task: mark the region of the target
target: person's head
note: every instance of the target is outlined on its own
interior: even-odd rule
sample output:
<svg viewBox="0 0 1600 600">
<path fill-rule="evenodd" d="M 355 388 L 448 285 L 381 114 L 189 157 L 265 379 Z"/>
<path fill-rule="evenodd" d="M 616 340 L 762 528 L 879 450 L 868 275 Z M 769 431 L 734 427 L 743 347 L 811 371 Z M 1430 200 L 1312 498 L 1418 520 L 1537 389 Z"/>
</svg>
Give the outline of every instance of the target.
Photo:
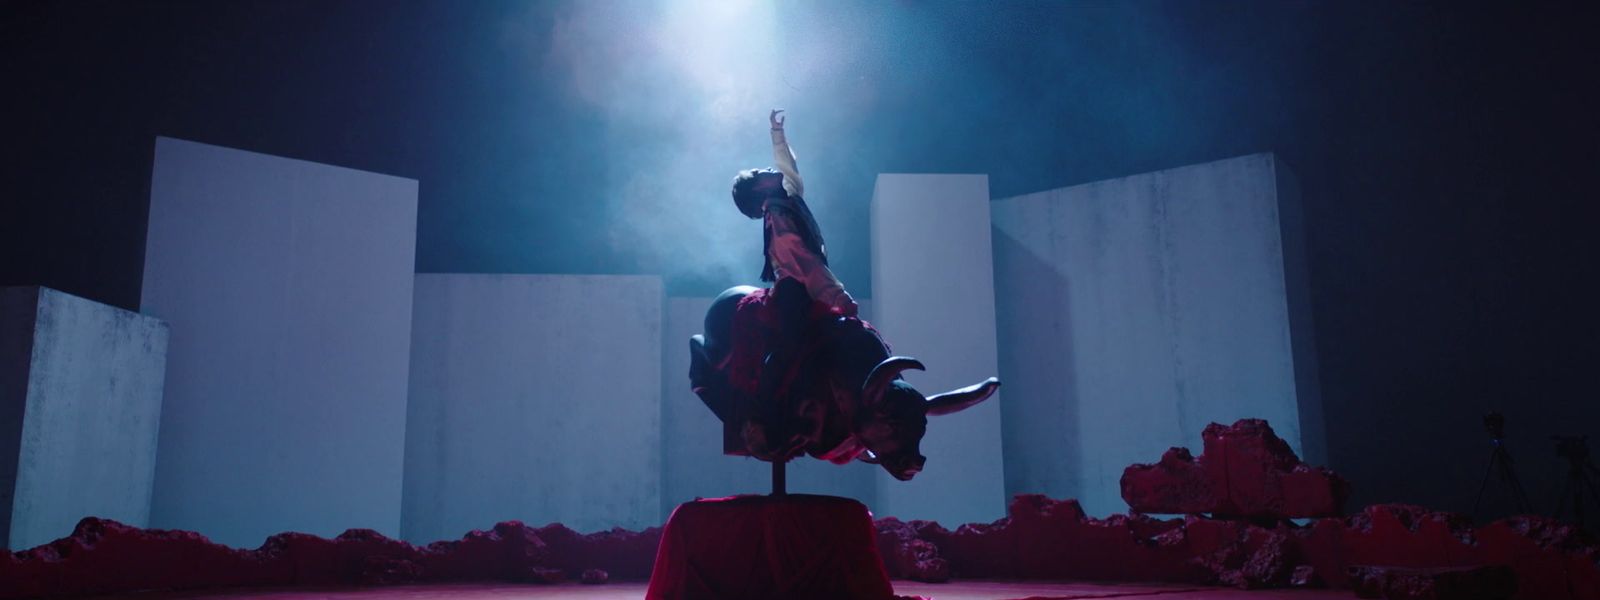
<svg viewBox="0 0 1600 600">
<path fill-rule="evenodd" d="M 740 212 L 751 219 L 761 219 L 764 214 L 764 205 L 767 199 L 786 195 L 783 185 L 783 174 L 773 168 L 743 170 L 737 175 L 733 183 L 732 196 Z"/>
</svg>

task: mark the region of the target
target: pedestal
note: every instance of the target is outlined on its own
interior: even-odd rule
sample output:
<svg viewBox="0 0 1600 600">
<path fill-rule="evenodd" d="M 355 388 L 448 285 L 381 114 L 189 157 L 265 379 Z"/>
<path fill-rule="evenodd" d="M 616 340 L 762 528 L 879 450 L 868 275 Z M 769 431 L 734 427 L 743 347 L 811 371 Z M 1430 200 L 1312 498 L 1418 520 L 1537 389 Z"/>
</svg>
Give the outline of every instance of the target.
<svg viewBox="0 0 1600 600">
<path fill-rule="evenodd" d="M 666 524 L 646 596 L 647 600 L 676 600 L 728 598 L 889 600 L 895 596 L 877 549 L 871 518 L 866 506 L 854 500 L 830 496 L 790 495 L 786 496 L 740 496 L 692 501 L 679 506 Z"/>
</svg>

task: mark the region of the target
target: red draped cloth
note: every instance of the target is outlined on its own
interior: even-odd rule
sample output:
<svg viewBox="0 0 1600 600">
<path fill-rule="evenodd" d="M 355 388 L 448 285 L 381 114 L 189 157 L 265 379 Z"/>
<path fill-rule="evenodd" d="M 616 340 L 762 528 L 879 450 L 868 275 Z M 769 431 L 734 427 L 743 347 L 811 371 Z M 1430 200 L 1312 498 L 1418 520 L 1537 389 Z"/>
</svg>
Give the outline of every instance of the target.
<svg viewBox="0 0 1600 600">
<path fill-rule="evenodd" d="M 778 333 L 780 316 L 775 301 L 778 288 L 763 288 L 754 291 L 739 300 L 733 318 L 728 376 L 730 385 L 745 394 L 754 394 L 757 390 L 761 368 L 766 356 L 770 338 Z M 822 302 L 810 301 L 807 317 L 814 323 L 822 324 L 840 316 L 831 308 Z M 803 288 L 791 288 L 790 292 L 804 293 Z M 861 321 L 864 328 L 873 329 L 871 325 Z M 815 345 L 822 340 L 811 340 Z"/>
<path fill-rule="evenodd" d="M 878 551 L 870 514 L 864 505 L 852 499 L 813 495 L 745 496 L 699 500 L 679 505 L 665 525 L 645 600 L 800 600 L 823 599 L 856 600 L 889 600 L 895 597 Z"/>
</svg>

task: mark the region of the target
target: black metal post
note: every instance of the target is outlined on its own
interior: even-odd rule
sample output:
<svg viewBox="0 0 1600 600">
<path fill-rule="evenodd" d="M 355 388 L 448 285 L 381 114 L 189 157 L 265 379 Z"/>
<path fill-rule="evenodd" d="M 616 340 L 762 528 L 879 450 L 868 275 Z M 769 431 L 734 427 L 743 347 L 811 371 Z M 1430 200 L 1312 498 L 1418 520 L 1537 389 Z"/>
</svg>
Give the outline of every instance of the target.
<svg viewBox="0 0 1600 600">
<path fill-rule="evenodd" d="M 786 495 L 786 460 L 772 460 L 772 496 L 782 496 Z"/>
</svg>

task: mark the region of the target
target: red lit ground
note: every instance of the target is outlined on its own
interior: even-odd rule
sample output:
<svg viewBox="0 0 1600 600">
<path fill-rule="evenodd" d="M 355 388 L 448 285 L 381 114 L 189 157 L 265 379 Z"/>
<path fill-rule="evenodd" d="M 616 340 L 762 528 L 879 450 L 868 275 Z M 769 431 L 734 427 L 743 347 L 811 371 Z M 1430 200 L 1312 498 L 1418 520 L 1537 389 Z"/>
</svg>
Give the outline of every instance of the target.
<svg viewBox="0 0 1600 600">
<path fill-rule="evenodd" d="M 1166 600 L 1341 600 L 1355 597 L 1347 590 L 1258 590 L 1246 591 L 1230 588 L 1140 584 L 961 581 L 943 584 L 928 584 L 897 580 L 894 584 L 896 594 L 921 596 L 935 600 L 1007 600 L 1029 598 L 1036 600 L 1056 600 L 1102 598 Z M 554 585 L 441 585 L 389 587 L 364 589 L 244 590 L 130 594 L 94 597 L 88 600 L 367 600 L 387 599 L 410 600 L 580 600 L 643 599 L 645 583 L 622 583 L 590 586 L 576 584 Z"/>
</svg>

